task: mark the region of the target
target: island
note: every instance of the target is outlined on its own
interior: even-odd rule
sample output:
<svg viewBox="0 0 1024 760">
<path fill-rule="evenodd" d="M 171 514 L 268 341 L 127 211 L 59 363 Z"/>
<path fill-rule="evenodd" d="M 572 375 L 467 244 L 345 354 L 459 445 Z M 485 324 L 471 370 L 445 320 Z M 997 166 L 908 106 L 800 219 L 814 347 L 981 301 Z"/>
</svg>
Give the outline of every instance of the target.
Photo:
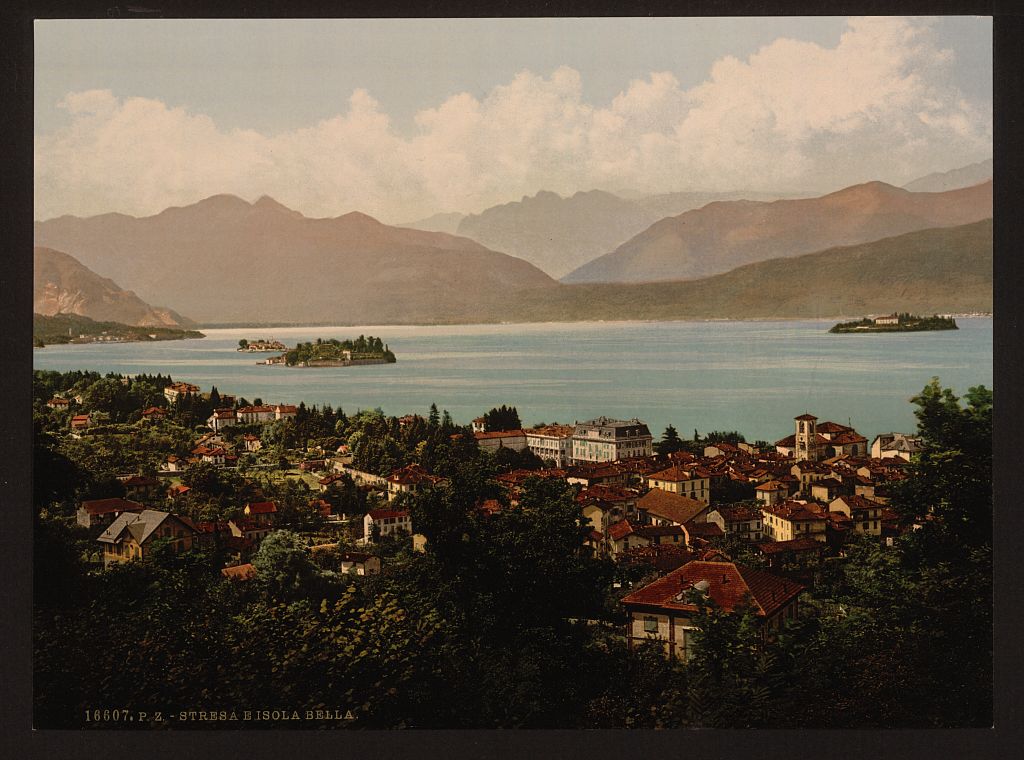
<svg viewBox="0 0 1024 760">
<path fill-rule="evenodd" d="M 888 315 L 872 318 L 866 317 L 860 320 L 836 324 L 828 332 L 833 333 L 871 333 L 953 330 L 959 329 L 953 317 L 935 315 L 924 317 L 907 313 L 894 313 Z"/>
<path fill-rule="evenodd" d="M 261 339 L 253 341 L 244 338 L 239 340 L 239 346 L 237 351 L 254 353 L 257 352 L 279 352 L 287 350 L 287 347 L 279 341 L 272 339 Z"/>
<path fill-rule="evenodd" d="M 53 344 L 110 342 L 129 342 L 175 340 L 201 338 L 206 336 L 199 331 L 174 327 L 156 326 L 138 326 L 106 321 L 96 321 L 78 314 L 64 313 L 49 315 L 33 313 L 33 347 L 40 348 Z"/>
<path fill-rule="evenodd" d="M 270 365 L 281 364 L 293 367 L 334 367 L 393 363 L 397 361 L 395 356 L 379 337 L 361 335 L 354 340 L 318 339 L 314 342 L 299 343 L 279 356 L 270 358 L 260 363 Z"/>
</svg>

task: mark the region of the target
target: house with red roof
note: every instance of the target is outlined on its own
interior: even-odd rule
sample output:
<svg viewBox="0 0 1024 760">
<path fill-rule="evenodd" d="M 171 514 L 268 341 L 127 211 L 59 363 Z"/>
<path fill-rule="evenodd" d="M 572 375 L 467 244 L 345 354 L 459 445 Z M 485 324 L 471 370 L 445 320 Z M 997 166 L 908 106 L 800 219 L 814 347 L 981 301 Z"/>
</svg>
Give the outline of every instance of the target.
<svg viewBox="0 0 1024 760">
<path fill-rule="evenodd" d="M 132 475 L 117 477 L 125 489 L 126 497 L 133 499 L 139 499 L 158 498 L 164 493 L 165 487 L 164 481 L 154 477 L 137 474 Z"/>
<path fill-rule="evenodd" d="M 160 407 L 152 406 L 142 411 L 141 415 L 141 419 L 145 421 L 158 421 L 166 418 L 167 413 L 166 410 Z"/>
<path fill-rule="evenodd" d="M 772 479 L 755 487 L 755 496 L 758 501 L 770 506 L 785 500 L 790 494 L 789 488 L 783 483 L 776 479 Z"/>
<path fill-rule="evenodd" d="M 710 504 L 710 475 L 708 471 L 698 466 L 689 467 L 677 464 L 650 474 L 647 478 L 647 486 L 651 489 L 658 489 L 685 496 L 704 503 L 706 505 Z"/>
<path fill-rule="evenodd" d="M 621 602 L 627 613 L 626 638 L 630 648 L 647 641 L 661 642 L 666 656 L 686 662 L 694 651 L 694 619 L 700 612 L 701 607 L 713 602 L 716 607 L 728 613 L 748 608 L 761 620 L 765 633 L 779 629 L 784 621 L 793 619 L 799 615 L 799 598 L 805 587 L 792 581 L 731 562 L 694 560 L 647 585 L 626 595 Z"/>
<path fill-rule="evenodd" d="M 390 503 L 401 494 L 415 494 L 425 487 L 441 483 L 444 479 L 430 474 L 421 465 L 413 463 L 394 471 L 386 478 L 387 486 L 387 498 Z"/>
<path fill-rule="evenodd" d="M 852 528 L 855 533 L 862 535 L 882 536 L 882 529 L 883 513 L 888 511 L 882 503 L 863 496 L 849 495 L 842 495 L 829 503 L 829 511 L 843 513 L 850 519 Z"/>
<path fill-rule="evenodd" d="M 70 406 L 70 401 L 64 398 L 55 396 L 47 402 L 46 406 L 51 409 L 67 410 Z"/>
<path fill-rule="evenodd" d="M 649 537 L 638 532 L 643 526 L 627 519 L 612 524 L 604 532 L 609 552 L 612 557 L 616 557 L 629 550 L 638 547 L 649 546 L 652 542 Z"/>
<path fill-rule="evenodd" d="M 170 385 L 164 388 L 164 394 L 169 403 L 174 403 L 179 397 L 188 396 L 199 395 L 200 391 L 200 387 L 186 382 L 178 382 Z"/>
<path fill-rule="evenodd" d="M 211 415 L 207 420 L 208 427 L 218 432 L 224 428 L 236 425 L 238 422 L 236 411 L 231 408 L 215 409 Z"/>
<path fill-rule="evenodd" d="M 754 542 L 760 541 L 763 535 L 762 512 L 757 508 L 740 505 L 719 506 L 708 513 L 707 521 L 718 526 L 725 536 L 738 538 L 742 540 Z"/>
<path fill-rule="evenodd" d="M 705 522 L 709 508 L 707 504 L 695 499 L 659 489 L 652 489 L 637 501 L 636 506 L 641 522 L 657 525 L 683 525 L 690 522 Z"/>
<path fill-rule="evenodd" d="M 362 543 L 372 543 L 374 539 L 374 529 L 377 528 L 381 537 L 399 534 L 413 534 L 411 516 L 407 510 L 376 509 L 371 511 L 364 516 Z"/>
<path fill-rule="evenodd" d="M 762 507 L 763 523 L 765 536 L 774 541 L 788 541 L 796 538 L 809 537 L 822 542 L 826 540 L 827 513 L 816 504 L 801 500 L 788 500 L 783 503 Z"/>
<path fill-rule="evenodd" d="M 278 509 L 274 501 L 247 502 L 243 510 L 243 514 L 257 523 L 265 525 L 272 525 Z"/>
<path fill-rule="evenodd" d="M 82 414 L 73 416 L 70 422 L 70 427 L 73 432 L 81 431 L 86 429 L 91 426 L 92 422 L 90 414 Z"/>
<path fill-rule="evenodd" d="M 80 503 L 76 515 L 76 520 L 79 525 L 87 528 L 91 528 L 113 522 L 117 517 L 126 512 L 140 512 L 145 509 L 144 505 L 131 500 L 119 498 L 108 498 L 110 499 L 87 500 Z"/>
</svg>

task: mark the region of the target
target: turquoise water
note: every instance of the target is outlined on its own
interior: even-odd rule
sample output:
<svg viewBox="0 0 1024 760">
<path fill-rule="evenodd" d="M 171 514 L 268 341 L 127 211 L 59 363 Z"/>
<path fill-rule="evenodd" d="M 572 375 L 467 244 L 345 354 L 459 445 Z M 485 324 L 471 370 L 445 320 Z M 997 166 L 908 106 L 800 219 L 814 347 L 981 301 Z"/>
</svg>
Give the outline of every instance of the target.
<svg viewBox="0 0 1024 760">
<path fill-rule="evenodd" d="M 862 335 L 829 335 L 830 322 L 641 322 L 444 326 L 387 326 L 208 330 L 206 339 L 170 342 L 52 346 L 33 352 L 36 369 L 84 369 L 127 373 L 158 372 L 226 392 L 270 402 L 331 404 L 350 412 L 379 406 L 386 414 L 427 413 L 431 402 L 449 410 L 456 422 L 466 423 L 497 404 L 516 405 L 524 423 L 571 422 L 603 415 L 645 420 L 656 437 L 671 423 L 687 438 L 695 430 L 740 430 L 749 439 L 774 440 L 792 432 L 792 417 L 807 412 L 855 427 L 869 438 L 880 432 L 914 430 L 913 406 L 907 401 L 935 375 L 959 393 L 976 384 L 992 385 L 992 318 L 960 318 L 960 331 Z M 289 345 L 319 337 L 344 339 L 362 334 L 381 336 L 398 357 L 398 364 L 340 368 L 290 368 L 255 364 L 266 355 L 235 352 L 239 338 L 276 338 Z"/>
</svg>

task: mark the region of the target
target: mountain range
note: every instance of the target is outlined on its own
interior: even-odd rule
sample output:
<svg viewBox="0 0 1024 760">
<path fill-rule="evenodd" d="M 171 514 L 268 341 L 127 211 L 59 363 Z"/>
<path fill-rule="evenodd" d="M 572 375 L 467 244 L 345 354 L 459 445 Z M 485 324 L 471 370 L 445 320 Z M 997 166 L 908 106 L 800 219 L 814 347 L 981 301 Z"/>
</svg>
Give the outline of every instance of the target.
<svg viewBox="0 0 1024 760">
<path fill-rule="evenodd" d="M 879 181 L 857 185 L 816 198 L 780 200 L 771 202 L 741 201 L 714 202 L 694 210 L 660 220 L 613 251 L 587 263 L 562 278 L 563 282 L 641 282 L 692 279 L 718 274 L 757 261 L 796 256 L 837 246 L 852 245 L 928 228 L 959 225 L 992 217 L 992 180 L 971 187 L 939 193 L 914 193 Z"/>
<path fill-rule="evenodd" d="M 457 224 L 457 232 L 495 250 L 502 251 L 530 262 L 555 278 L 562 277 L 587 262 L 615 248 L 659 220 L 716 201 L 747 199 L 754 200 L 775 200 L 781 195 L 741 191 L 731 192 L 679 192 L 628 199 L 599 189 L 563 197 L 551 191 L 542 191 L 517 201 L 491 207 L 480 213 L 466 216 Z M 421 224 L 436 223 L 434 216 Z"/>
<path fill-rule="evenodd" d="M 972 224 L 922 230 L 871 242 L 749 264 L 723 274 L 695 280 L 650 283 L 562 285 L 556 293 L 525 292 L 516 300 L 517 311 L 504 318 L 534 321 L 709 319 L 770 319 L 856 317 L 904 310 L 918 314 L 992 312 L 993 245 L 992 219 L 986 219 Z"/>
<path fill-rule="evenodd" d="M 119 322 L 127 325 L 154 327 L 186 327 L 195 326 L 192 321 L 169 309 L 151 306 L 133 292 L 125 290 L 109 279 L 101 277 L 68 254 L 45 247 L 34 247 L 34 280 L 33 311 L 44 316 L 60 314 L 75 314 L 102 322 Z"/>
<path fill-rule="evenodd" d="M 523 288 L 556 288 L 556 282 L 534 266 L 463 237 L 387 226 L 357 211 L 334 218 L 308 218 L 264 196 L 253 204 L 232 195 L 217 195 L 186 207 L 171 207 L 153 216 L 138 218 L 121 214 L 108 214 L 87 218 L 64 216 L 35 224 L 35 244 L 67 252 L 97 274 L 115 276 L 146 300 L 169 303 L 202 322 L 325 322 L 466 321 Z"/>
<path fill-rule="evenodd" d="M 904 189 L 916 192 L 941 192 L 977 184 L 993 178 L 993 162 L 991 158 L 987 160 L 972 164 L 945 172 L 936 172 L 917 179 L 903 186 Z"/>
</svg>

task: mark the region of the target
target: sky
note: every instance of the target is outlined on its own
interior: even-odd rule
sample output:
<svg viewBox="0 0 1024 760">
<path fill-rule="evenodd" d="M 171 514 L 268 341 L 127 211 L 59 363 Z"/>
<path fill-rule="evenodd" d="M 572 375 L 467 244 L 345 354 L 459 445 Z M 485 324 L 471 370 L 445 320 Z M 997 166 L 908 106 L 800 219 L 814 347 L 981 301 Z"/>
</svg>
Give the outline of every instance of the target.
<svg viewBox="0 0 1024 760">
<path fill-rule="evenodd" d="M 565 195 L 597 188 L 635 194 L 687 191 L 827 192 L 870 179 L 899 184 L 991 157 L 992 19 L 983 17 L 814 18 L 343 20 L 45 20 L 35 21 L 35 218 L 119 212 L 142 216 L 225 192 L 253 201 L 265 194 L 309 216 L 336 216 L 356 209 L 389 223 L 409 222 L 439 212 L 473 213 L 547 189 Z"/>
</svg>

